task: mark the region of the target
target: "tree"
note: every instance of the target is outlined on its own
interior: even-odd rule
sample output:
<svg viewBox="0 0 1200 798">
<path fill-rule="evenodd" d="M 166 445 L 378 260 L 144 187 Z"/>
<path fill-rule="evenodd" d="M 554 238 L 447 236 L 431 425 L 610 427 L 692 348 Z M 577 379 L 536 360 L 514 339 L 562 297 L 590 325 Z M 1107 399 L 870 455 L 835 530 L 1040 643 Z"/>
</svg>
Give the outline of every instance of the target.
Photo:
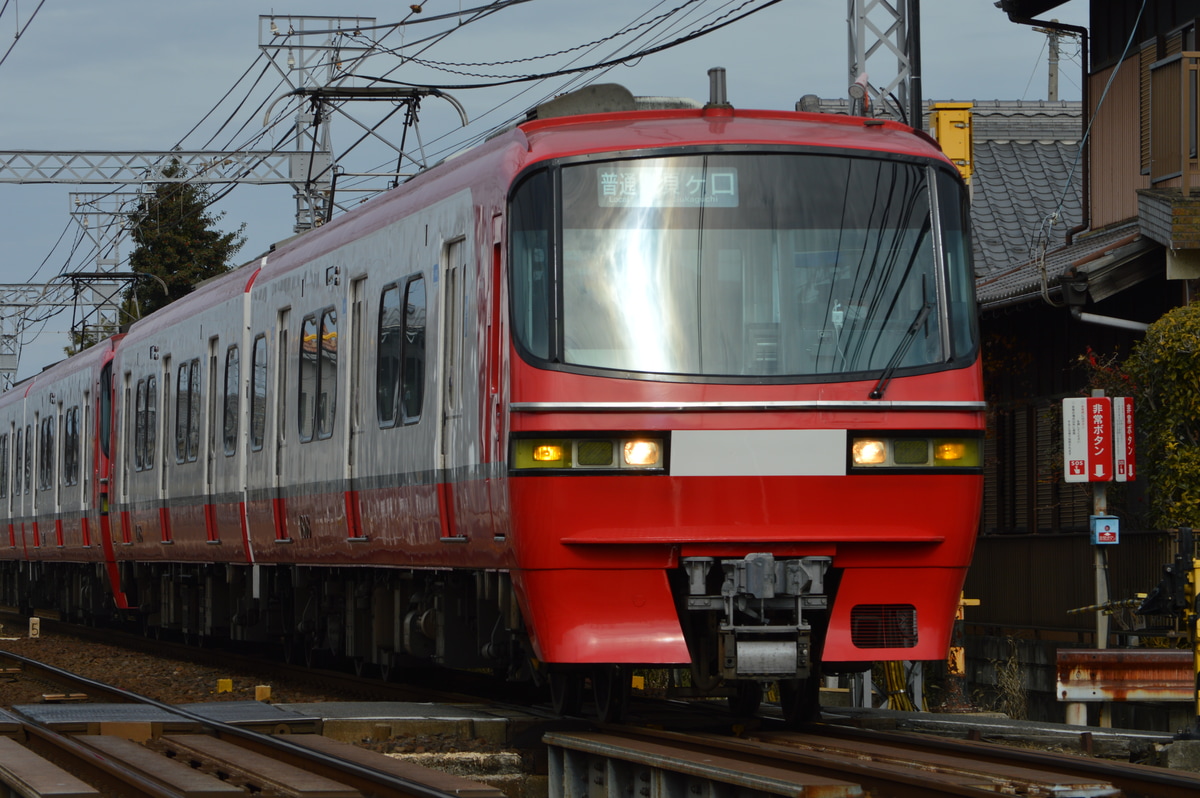
<svg viewBox="0 0 1200 798">
<path fill-rule="evenodd" d="M 1179 526 L 1200 527 L 1200 371 L 1196 366 L 1196 355 L 1200 347 L 1200 303 L 1174 309 L 1152 324 L 1124 365 L 1136 386 L 1137 422 L 1142 450 L 1138 455 L 1138 463 L 1149 482 L 1151 522 L 1161 529 Z"/>
<path fill-rule="evenodd" d="M 214 227 L 225 215 L 207 212 L 211 200 L 204 186 L 187 183 L 160 183 L 145 197 L 131 216 L 133 239 L 137 246 L 130 256 L 130 265 L 133 272 L 156 278 L 139 280 L 131 291 L 126 306 L 133 318 L 146 315 L 191 292 L 198 283 L 232 270 L 231 259 L 245 243 L 245 223 L 235 232 L 221 232 Z M 183 168 L 175 162 L 164 171 L 165 176 L 176 177 Z"/>
</svg>

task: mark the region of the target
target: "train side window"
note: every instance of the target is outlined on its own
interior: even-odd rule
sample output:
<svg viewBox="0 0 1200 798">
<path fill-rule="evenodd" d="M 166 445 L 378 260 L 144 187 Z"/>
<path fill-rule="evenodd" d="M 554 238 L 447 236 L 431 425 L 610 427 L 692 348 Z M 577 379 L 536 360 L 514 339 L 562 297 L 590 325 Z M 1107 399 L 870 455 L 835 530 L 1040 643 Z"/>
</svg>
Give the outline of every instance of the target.
<svg viewBox="0 0 1200 798">
<path fill-rule="evenodd" d="M 239 398 L 240 368 L 239 351 L 237 345 L 232 345 L 227 350 L 225 363 L 224 384 L 223 419 L 223 435 L 224 455 L 230 456 L 236 453 L 239 422 L 238 414 L 239 408 Z"/>
<path fill-rule="evenodd" d="M 319 327 L 317 314 L 306 317 L 302 322 L 300 356 L 298 417 L 299 435 L 301 442 L 307 442 L 316 437 L 324 439 L 332 435 L 336 410 L 337 374 L 337 317 L 335 309 L 326 309 L 320 313 Z"/>
<path fill-rule="evenodd" d="M 56 462 L 54 445 L 55 437 L 55 422 L 53 414 L 41 420 L 40 440 L 38 461 L 39 489 L 44 491 L 52 488 L 54 484 L 54 471 Z"/>
<path fill-rule="evenodd" d="M 189 463 L 197 460 L 199 449 L 200 438 L 201 396 L 200 359 L 192 359 L 189 365 L 190 375 L 187 457 Z"/>
<path fill-rule="evenodd" d="M 112 403 L 111 385 L 112 377 L 112 364 L 108 363 L 101 370 L 98 402 L 99 408 L 99 427 L 100 447 L 103 457 L 107 458 L 111 457 L 110 446 Z"/>
<path fill-rule="evenodd" d="M 253 451 L 261 450 L 264 444 L 266 420 L 266 407 L 268 376 L 268 357 L 266 335 L 258 335 L 253 344 L 251 369 L 252 373 L 252 385 L 250 423 L 250 444 Z"/>
<path fill-rule="evenodd" d="M 13 495 L 18 497 L 22 492 L 23 437 L 22 429 L 18 428 L 15 432 L 14 440 L 15 442 L 14 448 L 13 475 L 14 482 Z"/>
<path fill-rule="evenodd" d="M 186 462 L 186 428 L 188 416 L 189 381 L 189 364 L 185 362 L 179 366 L 177 381 L 175 427 L 176 463 L 182 463 Z"/>
<path fill-rule="evenodd" d="M 136 383 L 134 446 L 134 470 L 139 472 L 144 470 L 144 459 L 146 428 L 146 399 L 145 380 L 141 379 Z"/>
<path fill-rule="evenodd" d="M 199 446 L 200 398 L 200 371 L 199 358 L 180 364 L 177 377 L 176 400 L 176 463 L 196 462 Z"/>
<path fill-rule="evenodd" d="M 317 436 L 322 439 L 328 438 L 333 434 L 337 395 L 338 337 L 336 310 L 328 309 L 322 313 L 320 333 L 317 420 Z"/>
<path fill-rule="evenodd" d="M 72 406 L 64 415 L 61 484 L 65 486 L 72 486 L 78 484 L 79 442 L 79 406 Z"/>
<path fill-rule="evenodd" d="M 32 487 L 32 465 L 34 445 L 33 427 L 30 425 L 25 425 L 25 439 L 26 443 L 25 447 L 23 467 L 23 473 L 24 493 L 28 495 L 31 491 Z"/>
<path fill-rule="evenodd" d="M 146 379 L 145 423 L 143 463 L 146 470 L 151 470 L 154 466 L 157 441 L 157 381 L 155 376 L 151 376 Z"/>
<path fill-rule="evenodd" d="M 510 203 L 510 289 L 513 332 L 519 343 L 534 357 L 548 360 L 551 355 L 551 329 L 554 304 L 554 293 L 551 231 L 553 227 L 550 177 L 548 171 L 542 170 L 533 174 L 519 185 L 512 195 Z"/>
<path fill-rule="evenodd" d="M 302 323 L 300 342 L 298 421 L 299 438 L 302 443 L 313 439 L 315 408 L 319 375 L 317 364 L 319 342 L 317 334 L 317 320 L 315 315 L 305 317 Z"/>
<path fill-rule="evenodd" d="M 393 284 L 384 288 L 381 297 L 378 324 L 376 383 L 377 417 L 381 427 L 393 427 L 396 422 L 398 388 L 400 380 L 401 346 L 403 329 L 399 285 Z"/>
<path fill-rule="evenodd" d="M 8 496 L 9 478 L 9 433 L 0 434 L 0 499 L 6 499 Z"/>
<path fill-rule="evenodd" d="M 422 414 L 425 374 L 426 291 L 424 277 L 416 276 L 409 281 L 406 287 L 405 306 L 405 318 L 402 350 L 401 405 L 404 424 L 416 423 Z"/>
</svg>

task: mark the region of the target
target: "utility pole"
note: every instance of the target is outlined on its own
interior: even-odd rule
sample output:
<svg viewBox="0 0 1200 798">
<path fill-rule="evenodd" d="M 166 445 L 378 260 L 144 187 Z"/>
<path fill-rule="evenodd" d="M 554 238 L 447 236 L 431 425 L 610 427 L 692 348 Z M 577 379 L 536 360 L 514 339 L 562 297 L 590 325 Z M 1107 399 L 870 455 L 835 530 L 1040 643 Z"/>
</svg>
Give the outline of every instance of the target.
<svg viewBox="0 0 1200 798">
<path fill-rule="evenodd" d="M 1059 76 L 1060 42 L 1063 32 L 1054 28 L 1036 27 L 1034 31 L 1046 34 L 1048 38 L 1048 77 L 1047 100 L 1054 102 L 1059 101 Z M 1053 19 L 1052 23 L 1058 23 L 1058 19 Z"/>
</svg>

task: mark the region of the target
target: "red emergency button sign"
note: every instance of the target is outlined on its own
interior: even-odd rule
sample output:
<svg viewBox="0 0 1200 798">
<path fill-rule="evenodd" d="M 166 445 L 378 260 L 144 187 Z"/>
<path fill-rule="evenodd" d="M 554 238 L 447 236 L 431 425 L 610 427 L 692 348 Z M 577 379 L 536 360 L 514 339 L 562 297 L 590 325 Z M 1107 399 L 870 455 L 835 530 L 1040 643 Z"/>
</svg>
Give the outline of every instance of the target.
<svg viewBox="0 0 1200 798">
<path fill-rule="evenodd" d="M 1069 482 L 1105 482 L 1113 480 L 1112 419 L 1111 401 L 1108 397 L 1066 398 L 1063 403 L 1064 469 L 1064 481 Z"/>
</svg>

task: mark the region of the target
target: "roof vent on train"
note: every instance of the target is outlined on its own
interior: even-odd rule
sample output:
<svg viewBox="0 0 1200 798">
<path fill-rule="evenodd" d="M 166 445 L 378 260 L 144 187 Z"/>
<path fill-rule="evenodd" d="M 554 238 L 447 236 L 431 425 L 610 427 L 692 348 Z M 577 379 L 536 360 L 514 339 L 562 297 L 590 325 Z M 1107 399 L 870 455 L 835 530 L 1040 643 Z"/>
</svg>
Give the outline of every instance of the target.
<svg viewBox="0 0 1200 798">
<path fill-rule="evenodd" d="M 645 110 L 694 109 L 701 108 L 699 102 L 686 98 L 660 97 L 636 97 L 626 88 L 617 83 L 591 85 L 556 97 L 529 110 L 526 121 L 584 114 Z"/>
</svg>

